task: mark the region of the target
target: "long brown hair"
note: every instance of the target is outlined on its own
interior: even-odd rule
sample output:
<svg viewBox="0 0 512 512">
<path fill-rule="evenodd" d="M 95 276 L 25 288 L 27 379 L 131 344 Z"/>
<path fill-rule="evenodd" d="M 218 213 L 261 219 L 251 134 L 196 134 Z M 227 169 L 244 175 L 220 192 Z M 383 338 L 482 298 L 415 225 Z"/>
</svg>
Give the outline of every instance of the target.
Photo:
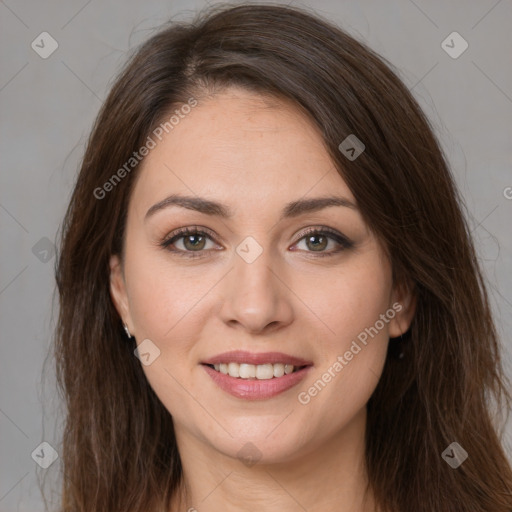
<svg viewBox="0 0 512 512">
<path fill-rule="evenodd" d="M 367 406 L 368 418 L 366 457 L 369 485 L 382 512 L 405 512 L 511 512 L 512 471 L 500 441 L 498 426 L 512 399 L 500 360 L 500 349 L 484 283 L 456 187 L 432 129 L 415 100 L 386 61 L 345 32 L 303 9 L 259 4 L 216 7 L 200 14 L 192 23 L 174 23 L 157 33 L 138 49 L 116 81 L 97 118 L 64 221 L 56 276 L 61 304 L 55 343 L 58 382 L 68 410 L 63 440 L 63 512 L 167 511 L 183 477 L 171 416 L 153 392 L 134 353 L 135 341 L 127 339 L 109 293 L 109 261 L 111 254 L 122 254 L 126 210 L 139 164 L 108 187 L 104 186 L 176 106 L 232 85 L 293 100 L 318 126 L 338 172 L 349 186 L 369 227 L 380 238 L 390 257 L 396 282 L 412 283 L 417 302 L 415 317 L 403 343 L 405 356 L 401 359 L 388 356 L 382 377 Z M 453 442 L 458 442 L 470 456 L 454 470 L 440 454 Z M 341 142 L 352 133 L 366 145 L 360 157 L 350 160 L 338 149 Z"/>
</svg>

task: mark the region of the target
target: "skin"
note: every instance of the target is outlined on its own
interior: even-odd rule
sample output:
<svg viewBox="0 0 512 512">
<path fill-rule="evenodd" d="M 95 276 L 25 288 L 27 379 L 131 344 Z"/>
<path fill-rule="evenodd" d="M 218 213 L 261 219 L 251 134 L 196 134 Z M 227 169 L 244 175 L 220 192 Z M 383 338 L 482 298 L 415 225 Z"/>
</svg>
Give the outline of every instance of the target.
<svg viewBox="0 0 512 512">
<path fill-rule="evenodd" d="M 111 294 L 119 314 L 139 343 L 148 338 L 160 349 L 160 356 L 143 369 L 152 388 L 172 416 L 184 472 L 183 491 L 175 500 L 173 510 L 224 511 L 254 510 L 279 511 L 363 512 L 376 510 L 371 493 L 363 503 L 367 478 L 363 462 L 367 403 L 382 373 L 389 338 L 407 331 L 414 312 L 414 300 L 404 287 L 393 284 L 390 261 L 356 208 L 334 206 L 279 222 L 280 210 L 290 201 L 329 195 L 341 196 L 356 204 L 353 195 L 334 167 L 317 128 L 291 103 L 231 87 L 203 99 L 146 157 L 129 202 L 123 262 L 116 256 L 111 257 Z M 279 351 L 313 361 L 314 367 L 299 385 L 271 399 L 251 401 L 233 397 L 219 388 L 199 363 L 207 358 L 235 348 L 254 352 Z M 374 324 L 397 301 L 403 307 L 325 387 L 304 406 L 298 399 L 299 393 L 306 391 L 347 351 L 360 332 Z M 161 209 L 145 220 L 148 209 L 172 193 L 201 196 L 221 202 L 234 211 L 233 219 L 224 219 L 177 206 Z M 163 248 L 158 244 L 178 228 L 189 227 L 209 228 L 216 237 L 197 244 L 203 256 L 194 259 Z M 339 244 L 333 239 L 315 239 L 311 245 L 303 233 L 308 228 L 330 227 L 352 240 L 355 246 L 333 253 Z M 248 263 L 236 253 L 236 246 L 251 235 L 264 251 L 253 263 Z M 246 466 L 236 453 L 248 442 L 256 447 L 261 458 L 256 465 Z M 175 250 L 194 252 L 194 240 L 185 237 L 174 242 Z"/>
</svg>

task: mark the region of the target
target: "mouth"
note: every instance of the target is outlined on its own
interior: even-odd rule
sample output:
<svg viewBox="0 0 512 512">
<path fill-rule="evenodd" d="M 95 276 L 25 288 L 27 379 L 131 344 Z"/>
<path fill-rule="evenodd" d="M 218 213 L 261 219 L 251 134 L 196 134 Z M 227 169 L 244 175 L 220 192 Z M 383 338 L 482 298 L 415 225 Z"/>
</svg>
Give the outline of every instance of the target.
<svg viewBox="0 0 512 512">
<path fill-rule="evenodd" d="M 244 370 L 244 363 L 240 364 L 239 377 L 234 377 L 227 373 L 222 373 L 219 362 L 219 370 L 216 370 L 214 364 L 203 364 L 201 365 L 217 387 L 230 395 L 239 399 L 250 400 L 262 400 L 272 398 L 296 386 L 306 377 L 313 366 L 312 365 L 298 367 L 293 368 L 291 364 L 287 369 L 288 373 L 284 373 L 284 365 L 273 364 L 269 365 L 273 371 L 277 365 L 277 375 L 282 375 L 277 377 L 274 376 L 270 377 L 270 369 L 265 364 L 259 365 L 248 365 Z M 257 366 L 266 367 L 262 370 L 259 370 L 260 377 L 268 377 L 266 378 L 258 378 L 256 371 Z M 248 377 L 240 377 L 240 371 L 245 375 L 251 375 Z M 230 363 L 221 363 L 227 365 L 229 373 Z M 235 371 L 237 367 L 232 367 Z M 225 370 L 225 366 L 221 367 Z"/>
<path fill-rule="evenodd" d="M 239 399 L 252 400 L 260 400 L 272 398 L 298 385 L 308 374 L 313 367 L 313 362 L 290 355 L 278 352 L 254 353 L 243 351 L 232 351 L 223 353 L 203 361 L 200 364 L 216 386 L 225 392 Z"/>
<path fill-rule="evenodd" d="M 290 364 L 276 363 L 275 364 L 269 363 L 254 365 L 256 364 L 230 362 L 215 364 L 204 364 L 215 371 L 236 379 L 251 380 L 265 380 L 278 379 L 286 375 L 297 372 L 311 365 L 303 365 L 299 366 Z"/>
</svg>

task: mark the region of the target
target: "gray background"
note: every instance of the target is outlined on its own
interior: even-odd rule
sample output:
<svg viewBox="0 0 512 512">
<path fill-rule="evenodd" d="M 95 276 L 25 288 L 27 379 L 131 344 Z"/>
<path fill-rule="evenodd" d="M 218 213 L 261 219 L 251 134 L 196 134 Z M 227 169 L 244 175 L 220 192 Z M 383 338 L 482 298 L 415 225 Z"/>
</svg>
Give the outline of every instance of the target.
<svg viewBox="0 0 512 512">
<path fill-rule="evenodd" d="M 115 76 L 126 59 L 128 51 L 151 35 L 153 30 L 172 16 L 185 19 L 207 2 L 156 0 L 146 2 L 110 0 L 42 1 L 0 1 L 0 117 L 1 121 L 0 162 L 0 335 L 0 512 L 44 510 L 37 477 L 59 484 L 60 458 L 45 471 L 37 466 L 30 454 L 44 439 L 58 450 L 62 419 L 53 386 L 53 361 L 46 359 L 57 307 L 52 308 L 54 258 L 51 245 L 60 225 L 92 122 Z M 509 376 L 512 356 L 512 239 L 510 232 L 512 205 L 512 132 L 512 74 L 510 65 L 512 5 L 511 0 L 449 1 L 392 0 L 338 1 L 292 2 L 293 5 L 308 5 L 364 41 L 395 65 L 431 120 L 449 160 L 468 209 L 467 213 L 489 286 Z M 451 32 L 457 31 L 470 45 L 456 60 L 448 55 L 440 45 Z M 58 49 L 45 60 L 32 49 L 30 44 L 45 30 L 58 42 Z M 505 432 L 506 450 L 512 456 L 512 421 Z"/>
</svg>

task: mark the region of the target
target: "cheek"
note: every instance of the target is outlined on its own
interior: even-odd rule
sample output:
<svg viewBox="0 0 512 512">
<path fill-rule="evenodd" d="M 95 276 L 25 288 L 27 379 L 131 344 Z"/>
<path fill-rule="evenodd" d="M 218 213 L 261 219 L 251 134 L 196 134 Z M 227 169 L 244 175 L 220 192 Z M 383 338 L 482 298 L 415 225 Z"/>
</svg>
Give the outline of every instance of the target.
<svg viewBox="0 0 512 512">
<path fill-rule="evenodd" d="M 377 258 L 367 260 L 351 267 L 350 271 L 337 273 L 323 289 L 323 293 L 317 290 L 314 294 L 310 294 L 311 307 L 322 321 L 324 336 L 317 342 L 322 348 L 321 361 L 309 379 L 298 391 L 298 401 L 312 417 L 314 425 L 329 424 L 334 429 L 348 422 L 367 402 L 376 387 L 386 360 L 388 340 L 388 323 L 394 315 L 389 303 L 391 292 L 391 272 L 386 263 Z M 383 321 L 381 315 L 388 321 Z"/>
<path fill-rule="evenodd" d="M 362 333 L 374 325 L 390 306 L 391 288 L 391 272 L 387 262 L 381 261 L 377 254 L 369 254 L 366 258 L 362 258 L 345 269 L 334 270 L 313 287 L 311 282 L 303 282 L 303 287 L 294 288 L 303 301 L 314 314 L 315 322 L 325 334 L 325 338 L 318 341 L 319 345 L 323 345 L 325 353 L 332 355 L 332 351 L 341 351 Z M 378 326 L 383 335 L 387 340 L 388 324 L 379 322 Z M 298 287 L 301 281 L 300 277 L 296 282 Z"/>
<path fill-rule="evenodd" d="M 201 299 L 204 295 L 214 284 L 211 273 L 202 272 L 196 268 L 184 268 L 165 260 L 165 254 L 162 258 L 142 252 L 138 255 L 134 254 L 131 261 L 127 261 L 126 267 L 127 273 L 130 277 L 129 290 L 130 309 L 139 337 L 143 336 L 162 343 L 168 338 L 181 339 L 181 335 L 177 335 L 185 326 L 198 325 L 193 319 L 201 309 Z"/>
<path fill-rule="evenodd" d="M 140 255 L 126 264 L 127 275 L 131 276 L 129 284 L 130 308 L 137 335 L 137 344 L 148 338 L 158 349 L 158 355 L 151 364 L 142 367 L 149 384 L 170 413 L 184 421 L 189 417 L 194 417 L 195 403 L 187 391 L 197 372 L 197 340 L 201 338 L 201 330 L 207 316 L 205 294 L 213 285 L 212 277 L 196 269 L 186 272 L 183 268 L 160 262 L 154 256 L 146 259 Z M 194 271 L 196 276 L 201 273 L 201 278 L 194 278 Z"/>
<path fill-rule="evenodd" d="M 152 388 L 170 413 L 181 418 L 192 415 L 195 403 L 185 389 L 192 391 L 191 386 L 204 370 L 197 364 L 204 352 L 199 342 L 212 332 L 205 332 L 205 326 L 211 320 L 216 302 L 216 286 L 226 271 L 204 271 L 201 267 L 171 262 L 169 257 L 155 257 L 154 253 L 140 251 L 139 255 L 133 252 L 131 261 L 126 260 L 126 274 L 131 277 L 129 283 L 130 309 L 136 332 L 138 345 L 144 340 L 149 339 L 157 348 L 158 357 L 149 365 L 144 365 L 143 370 Z M 193 392 L 200 394 L 200 389 Z"/>
</svg>

